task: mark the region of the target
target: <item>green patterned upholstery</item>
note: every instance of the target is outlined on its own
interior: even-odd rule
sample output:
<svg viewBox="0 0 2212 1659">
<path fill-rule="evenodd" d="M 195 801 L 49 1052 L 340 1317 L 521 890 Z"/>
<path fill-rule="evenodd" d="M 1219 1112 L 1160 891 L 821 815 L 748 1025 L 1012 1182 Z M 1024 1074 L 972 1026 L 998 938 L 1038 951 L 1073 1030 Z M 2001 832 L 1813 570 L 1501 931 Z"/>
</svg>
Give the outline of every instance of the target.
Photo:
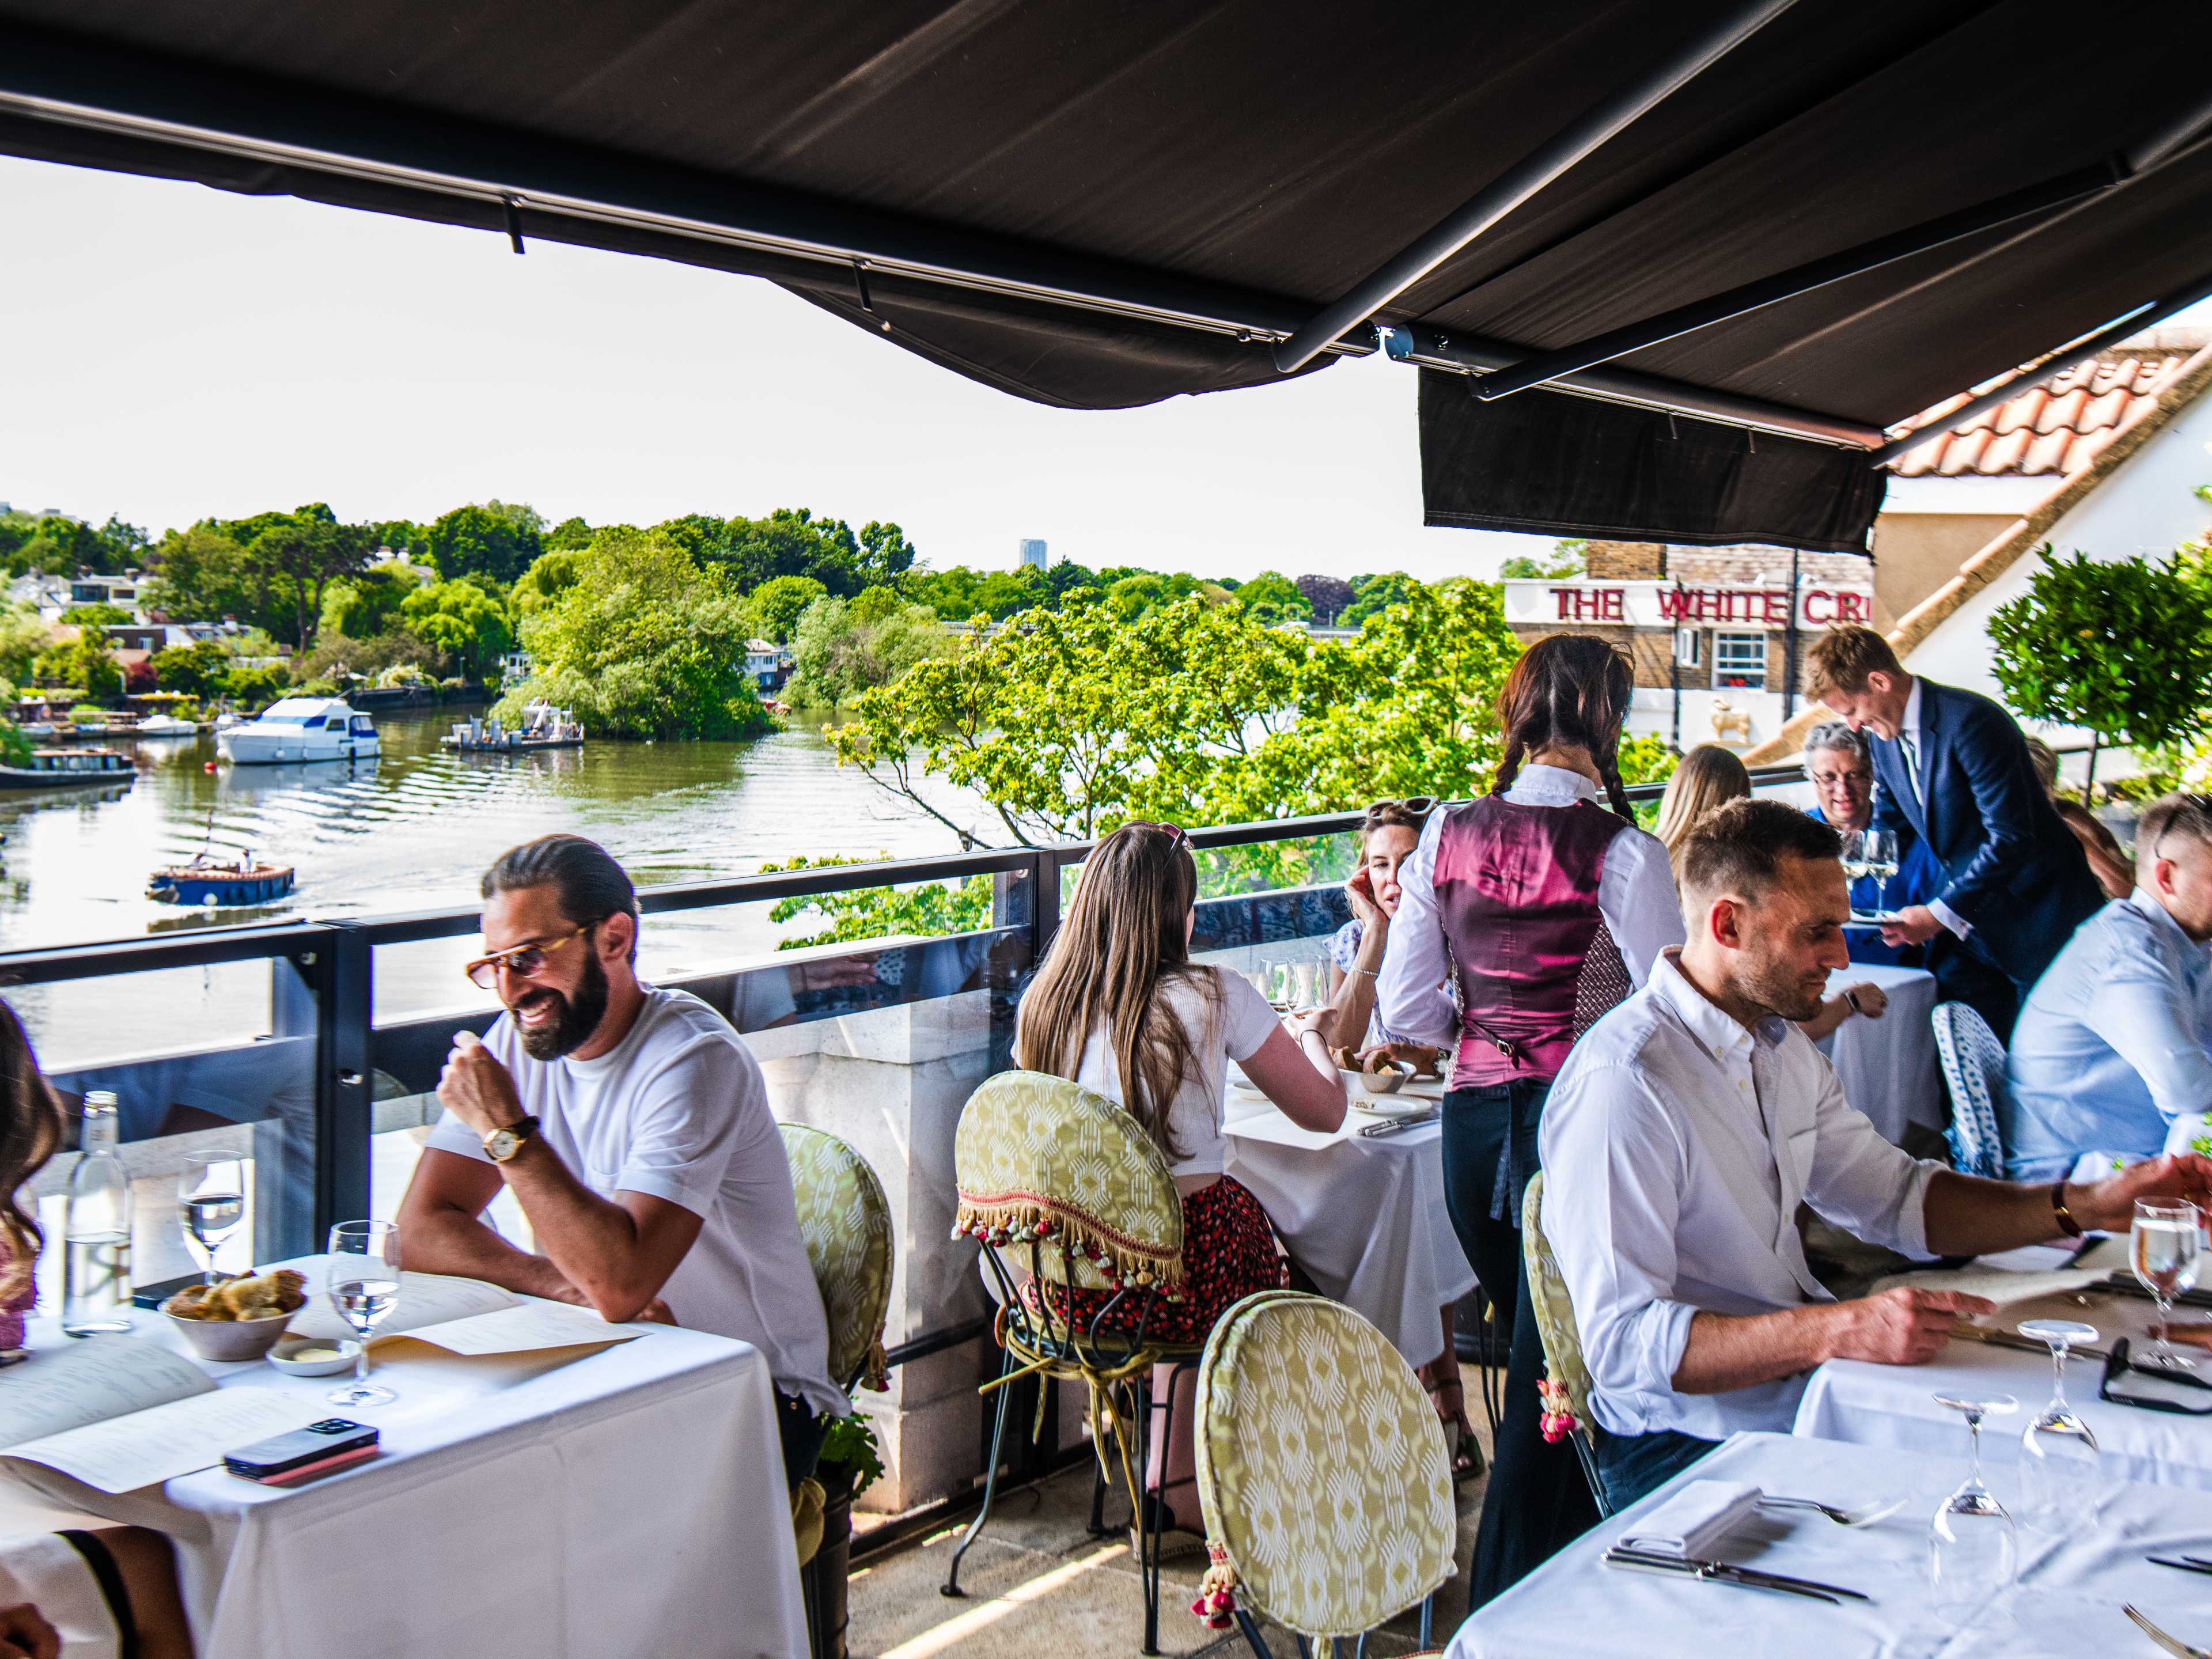
<svg viewBox="0 0 2212 1659">
<path fill-rule="evenodd" d="M 990 1078 L 970 1097 L 957 1128 L 955 1158 L 959 1202 L 955 1232 L 1003 1246 L 1039 1237 L 1061 1240 L 1074 1250 L 1074 1283 L 1092 1289 L 1124 1279 L 1138 1287 L 1158 1285 L 1172 1295 L 1182 1284 L 1182 1218 L 1181 1201 L 1164 1156 L 1134 1119 L 1114 1103 L 1065 1079 L 1012 1070 Z M 1040 1250 L 1039 1267 L 1049 1278 L 1066 1279 L 1061 1250 Z"/>
<path fill-rule="evenodd" d="M 881 1183 L 868 1164 L 844 1141 L 817 1129 L 786 1122 L 779 1127 L 790 1164 L 802 1238 L 823 1300 L 829 1327 L 829 1364 L 832 1377 L 847 1389 L 865 1374 L 871 1388 L 885 1389 L 882 1340 L 892 1284 L 895 1243 L 890 1213 Z"/>
<path fill-rule="evenodd" d="M 1589 1425 L 1588 1402 L 1591 1384 L 1583 1356 L 1574 1311 L 1559 1265 L 1540 1225 L 1544 1176 L 1539 1173 L 1531 1178 L 1524 1198 L 1522 1237 L 1526 1272 L 1550 1382 L 1562 1390 L 1577 1425 Z"/>
<path fill-rule="evenodd" d="M 1239 1301 L 1212 1330 L 1197 1381 L 1196 1477 L 1215 1569 L 1208 1585 L 1232 1579 L 1238 1598 L 1307 1638 L 1349 1637 L 1368 1631 L 1419 1602 L 1453 1575 L 1456 1524 L 1449 1455 L 1441 1426 L 1416 1376 L 1382 1334 L 1354 1311 L 1319 1297 L 1267 1291 Z"/>
</svg>

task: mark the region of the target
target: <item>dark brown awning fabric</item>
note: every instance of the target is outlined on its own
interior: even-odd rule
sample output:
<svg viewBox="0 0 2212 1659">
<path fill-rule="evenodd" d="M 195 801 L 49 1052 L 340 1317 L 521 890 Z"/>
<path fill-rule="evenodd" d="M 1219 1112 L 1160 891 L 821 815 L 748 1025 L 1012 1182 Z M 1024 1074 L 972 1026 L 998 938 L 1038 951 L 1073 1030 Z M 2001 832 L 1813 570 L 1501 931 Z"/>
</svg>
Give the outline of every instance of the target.
<svg viewBox="0 0 2212 1659">
<path fill-rule="evenodd" d="M 1270 348 L 1559 131 L 1735 9 L 1718 0 L 1561 0 L 1539 6 L 1380 3 L 1350 16 L 1325 0 L 760 0 L 744 4 L 685 0 L 353 0 L 341 8 L 260 0 L 0 0 L 0 151 L 313 199 L 757 273 L 962 374 L 1060 407 L 1110 408 L 1279 380 Z M 1559 347 L 2092 165 L 2172 128 L 2207 100 L 2212 8 L 2194 0 L 1802 0 L 1393 301 L 1377 317 L 1533 350 Z M 1624 356 L 1613 368 L 1878 429 L 2212 273 L 2212 145 L 2199 142 L 2116 187 Z M 1802 488 L 1826 491 L 1805 546 L 1846 541 L 1867 491 L 1762 434 L 1717 491 L 1705 474 L 1594 493 L 1490 471 L 1431 493 L 1431 520 L 1598 528 L 1586 515 L 1673 502 L 1686 523 L 1609 523 L 1605 532 L 1696 541 L 1700 514 Z M 1549 391 L 1497 399 L 1476 426 L 1518 455 L 1554 428 L 1641 454 L 1635 410 L 1555 417 Z M 1339 349 L 1370 349 L 1371 331 L 1352 328 Z M 2124 46 L 2125 76 L 2098 70 Z"/>
</svg>

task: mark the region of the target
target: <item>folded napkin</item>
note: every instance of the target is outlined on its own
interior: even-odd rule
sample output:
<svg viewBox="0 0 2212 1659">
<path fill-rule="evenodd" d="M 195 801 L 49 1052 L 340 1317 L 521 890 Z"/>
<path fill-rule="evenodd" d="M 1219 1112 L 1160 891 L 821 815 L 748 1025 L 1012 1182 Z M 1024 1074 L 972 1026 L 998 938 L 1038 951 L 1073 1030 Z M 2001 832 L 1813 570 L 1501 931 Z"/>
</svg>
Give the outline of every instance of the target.
<svg viewBox="0 0 2212 1659">
<path fill-rule="evenodd" d="M 1709 1559 L 1715 1547 L 1755 1510 L 1763 1495 L 1759 1488 L 1746 1484 L 1711 1480 L 1693 1480 L 1642 1521 L 1633 1535 L 1623 1538 L 1623 1545 L 1653 1553 L 1676 1555 L 1698 1559 Z"/>
</svg>

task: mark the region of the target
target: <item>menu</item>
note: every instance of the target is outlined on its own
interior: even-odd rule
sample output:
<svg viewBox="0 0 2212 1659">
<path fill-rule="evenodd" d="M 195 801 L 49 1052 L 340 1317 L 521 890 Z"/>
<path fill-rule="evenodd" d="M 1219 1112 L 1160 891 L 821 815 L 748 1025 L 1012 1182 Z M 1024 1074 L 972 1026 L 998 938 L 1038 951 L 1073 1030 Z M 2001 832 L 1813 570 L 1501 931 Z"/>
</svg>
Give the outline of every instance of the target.
<svg viewBox="0 0 2212 1659">
<path fill-rule="evenodd" d="M 402 1271 L 397 1306 L 379 1327 L 372 1347 L 386 1338 L 404 1335 L 464 1355 L 505 1354 L 635 1340 L 641 1332 L 608 1322 L 590 1309 L 521 1298 L 499 1287 L 470 1279 Z M 324 1296 L 315 1296 L 287 1328 L 292 1334 L 330 1340 L 349 1340 L 353 1334 Z"/>
<path fill-rule="evenodd" d="M 255 1441 L 301 1427 L 328 1414 L 320 1401 L 266 1389 L 237 1387 L 219 1391 L 196 1363 L 167 1348 L 124 1335 L 107 1335 L 36 1351 L 0 1375 L 0 1455 L 43 1463 L 110 1494 L 127 1492 L 220 1463 L 226 1454 Z"/>
</svg>

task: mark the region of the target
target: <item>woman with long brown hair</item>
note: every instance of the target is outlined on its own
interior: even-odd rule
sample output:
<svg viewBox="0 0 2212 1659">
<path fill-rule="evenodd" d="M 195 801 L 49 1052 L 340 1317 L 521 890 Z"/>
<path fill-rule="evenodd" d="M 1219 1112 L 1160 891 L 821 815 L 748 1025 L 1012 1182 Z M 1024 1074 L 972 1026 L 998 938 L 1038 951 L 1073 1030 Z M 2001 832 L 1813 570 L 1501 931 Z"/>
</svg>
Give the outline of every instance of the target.
<svg viewBox="0 0 2212 1659">
<path fill-rule="evenodd" d="M 1185 832 L 1172 825 L 1132 822 L 1106 837 L 1085 861 L 1073 901 L 1019 1007 L 1015 1054 L 1022 1067 L 1072 1079 L 1123 1106 L 1165 1156 L 1182 1200 L 1184 1224 L 1184 1300 L 1152 1307 L 1147 1333 L 1176 1343 L 1200 1343 L 1221 1314 L 1243 1296 L 1283 1285 L 1281 1261 L 1267 1216 L 1247 1189 L 1223 1173 L 1227 1144 L 1223 1127 L 1227 1063 L 1235 1060 L 1250 1080 L 1300 1126 L 1328 1132 L 1340 1126 L 1346 1109 L 1342 1080 L 1321 1038 L 1310 1030 L 1294 1038 L 1261 994 L 1240 975 L 1189 960 L 1198 874 Z M 1189 1484 L 1188 1400 L 1178 1396 L 1175 1420 L 1183 1428 L 1176 1448 L 1156 1447 L 1150 1483 L 1172 1506 L 1174 1490 Z M 1104 1295 L 1047 1286 L 1042 1293 L 1070 1297 L 1068 1311 L 1080 1327 L 1139 1316 L 1133 1297 L 1110 1308 Z M 1164 1367 L 1155 1377 L 1155 1412 L 1166 1409 Z M 1194 1506 L 1169 1522 L 1194 1525 Z"/>
<path fill-rule="evenodd" d="M 0 1654 L 60 1653 L 66 1659 L 190 1659 L 191 1647 L 167 1538 L 146 1528 L 124 1527 L 0 1537 Z M 21 1312 L 30 1306 L 35 1261 L 45 1239 L 33 1210 L 24 1203 L 23 1188 L 59 1149 L 65 1126 L 62 1106 L 39 1069 L 29 1039 L 13 1009 L 0 1000 L 0 1301 L 13 1328 L 0 1334 L 9 1347 L 22 1346 Z"/>
<path fill-rule="evenodd" d="M 1749 797 L 1753 792 L 1748 769 L 1734 752 L 1716 744 L 1695 744 L 1683 755 L 1666 785 L 1655 830 L 1670 854 L 1698 819 L 1729 801 Z"/>
<path fill-rule="evenodd" d="M 1544 1101 L 1574 1039 L 1645 978 L 1661 949 L 1683 942 L 1682 921 L 1664 846 L 1635 826 L 1618 765 L 1618 747 L 1633 686 L 1628 662 L 1614 647 L 1595 635 L 1558 635 L 1536 641 L 1508 673 L 1498 703 L 1505 747 L 1492 794 L 1432 812 L 1413 854 L 1399 871 L 1400 904 L 1378 983 L 1379 1017 L 1389 1030 L 1410 1039 L 1458 1045 L 1443 1120 L 1445 1186 L 1449 1217 L 1510 1344 L 1504 1407 L 1475 1552 L 1470 1601 L 1480 1606 L 1595 1522 L 1595 1510 L 1569 1446 L 1542 1440 L 1538 1396 L 1542 1354 L 1522 1266 L 1520 1221 L 1526 1186 L 1538 1168 L 1537 1133 Z M 1442 978 L 1455 982 L 1457 1018 L 1437 1012 L 1433 988 Z"/>
</svg>

